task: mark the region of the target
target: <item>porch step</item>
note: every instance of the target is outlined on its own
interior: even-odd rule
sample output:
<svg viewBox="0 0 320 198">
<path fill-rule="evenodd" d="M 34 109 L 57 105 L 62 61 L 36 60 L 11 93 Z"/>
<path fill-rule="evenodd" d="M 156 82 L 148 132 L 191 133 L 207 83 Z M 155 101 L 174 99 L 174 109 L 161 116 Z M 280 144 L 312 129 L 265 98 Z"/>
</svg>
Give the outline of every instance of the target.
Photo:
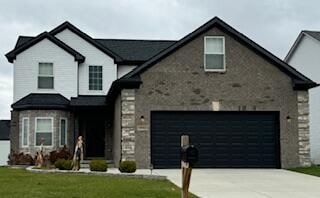
<svg viewBox="0 0 320 198">
<path fill-rule="evenodd" d="M 80 168 L 90 168 L 90 162 L 93 160 L 84 160 L 82 161 L 80 166 L 82 167 Z M 104 160 L 107 162 L 108 166 L 108 168 L 115 168 L 115 166 L 113 160 Z"/>
</svg>

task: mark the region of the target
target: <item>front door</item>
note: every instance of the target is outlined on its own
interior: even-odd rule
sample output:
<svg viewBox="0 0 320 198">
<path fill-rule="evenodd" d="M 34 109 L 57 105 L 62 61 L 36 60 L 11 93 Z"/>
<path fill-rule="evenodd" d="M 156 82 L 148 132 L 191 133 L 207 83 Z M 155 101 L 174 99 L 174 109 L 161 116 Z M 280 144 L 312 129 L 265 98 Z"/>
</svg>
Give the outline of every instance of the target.
<svg viewBox="0 0 320 198">
<path fill-rule="evenodd" d="M 104 157 L 105 155 L 105 120 L 96 118 L 92 119 L 87 119 L 86 123 L 85 138 L 85 157 L 87 158 Z"/>
</svg>

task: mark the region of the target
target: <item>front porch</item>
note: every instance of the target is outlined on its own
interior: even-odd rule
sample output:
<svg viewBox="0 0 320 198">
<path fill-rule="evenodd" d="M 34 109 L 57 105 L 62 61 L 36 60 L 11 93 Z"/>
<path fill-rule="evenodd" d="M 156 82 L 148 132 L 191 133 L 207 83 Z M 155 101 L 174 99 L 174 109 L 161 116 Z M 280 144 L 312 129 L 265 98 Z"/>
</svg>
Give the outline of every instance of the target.
<svg viewBox="0 0 320 198">
<path fill-rule="evenodd" d="M 84 159 L 88 161 L 94 159 L 106 159 L 109 163 L 113 162 L 113 149 L 112 151 L 113 143 L 112 139 L 113 135 L 112 124 L 113 120 L 112 113 L 112 109 L 108 107 L 105 102 L 105 96 L 83 96 L 77 98 L 77 101 L 71 100 L 72 107 L 72 111 L 74 116 L 74 126 L 72 148 L 73 150 L 76 143 L 78 136 L 82 136 L 84 141 Z"/>
</svg>

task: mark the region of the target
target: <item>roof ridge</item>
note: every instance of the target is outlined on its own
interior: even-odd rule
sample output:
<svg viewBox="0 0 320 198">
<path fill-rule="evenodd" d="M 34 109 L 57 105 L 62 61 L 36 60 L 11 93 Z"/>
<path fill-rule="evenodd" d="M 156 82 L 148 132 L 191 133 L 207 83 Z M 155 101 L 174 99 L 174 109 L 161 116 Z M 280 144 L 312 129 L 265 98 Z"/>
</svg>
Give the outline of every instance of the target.
<svg viewBox="0 0 320 198">
<path fill-rule="evenodd" d="M 176 42 L 180 40 L 171 40 L 163 39 L 165 40 L 157 39 L 129 39 L 113 38 L 115 39 L 111 38 L 94 38 L 92 39 L 99 40 L 110 40 L 125 41 L 139 41 L 154 42 Z"/>
<path fill-rule="evenodd" d="M 313 32 L 320 33 L 320 30 L 302 30 L 302 32 Z"/>
</svg>

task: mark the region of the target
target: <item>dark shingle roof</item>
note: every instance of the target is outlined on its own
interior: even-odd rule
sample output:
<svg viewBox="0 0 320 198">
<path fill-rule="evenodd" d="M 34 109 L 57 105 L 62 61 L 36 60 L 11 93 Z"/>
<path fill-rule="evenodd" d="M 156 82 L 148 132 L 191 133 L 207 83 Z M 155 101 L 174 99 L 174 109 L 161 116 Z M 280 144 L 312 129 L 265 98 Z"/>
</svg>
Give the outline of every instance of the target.
<svg viewBox="0 0 320 198">
<path fill-rule="evenodd" d="M 0 140 L 9 140 L 10 128 L 10 120 L 0 120 Z"/>
<path fill-rule="evenodd" d="M 120 39 L 93 39 L 106 48 L 109 49 L 119 55 L 123 60 L 118 63 L 123 64 L 135 64 L 139 65 L 139 64 L 143 63 L 163 50 L 167 48 L 176 42 L 171 40 L 140 40 Z M 27 42 L 35 37 L 23 36 L 19 36 L 15 48 L 17 48 L 26 42 Z"/>
<path fill-rule="evenodd" d="M 88 106 L 86 107 L 99 106 L 106 106 L 106 96 L 87 96 L 81 95 L 77 97 L 72 97 L 70 102 L 70 106 L 79 107 L 79 106 L 83 107 Z"/>
<path fill-rule="evenodd" d="M 320 41 L 320 32 L 318 31 L 311 31 L 306 30 L 302 31 L 302 32 L 307 34 L 312 37 Z"/>
<path fill-rule="evenodd" d="M 69 100 L 60 94 L 39 94 L 31 93 L 13 104 L 12 105 L 11 107 L 16 110 L 31 109 L 67 109 L 69 106 Z"/>
<path fill-rule="evenodd" d="M 134 63 L 140 64 L 146 61 L 168 47 L 175 43 L 177 41 L 157 40 L 138 40 L 118 39 L 94 39 L 103 45 L 105 47 L 113 51 L 123 58 L 123 62 L 121 64 L 131 63 L 136 64 Z"/>
</svg>

